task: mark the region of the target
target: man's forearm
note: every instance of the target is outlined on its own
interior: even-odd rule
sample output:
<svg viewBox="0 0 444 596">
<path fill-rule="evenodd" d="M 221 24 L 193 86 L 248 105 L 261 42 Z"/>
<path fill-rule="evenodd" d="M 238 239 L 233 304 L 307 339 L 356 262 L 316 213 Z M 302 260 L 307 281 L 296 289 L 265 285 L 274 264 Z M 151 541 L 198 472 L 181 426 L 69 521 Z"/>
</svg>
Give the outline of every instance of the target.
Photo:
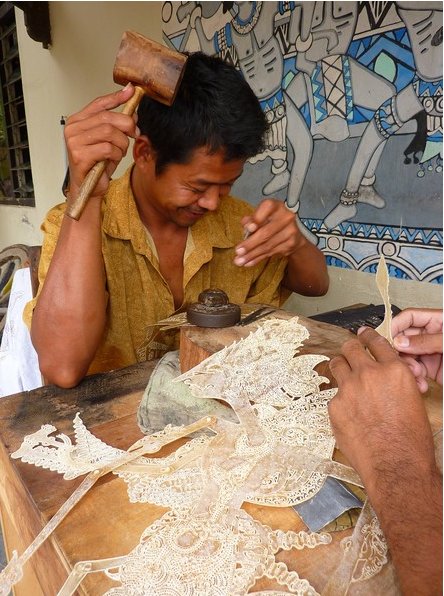
<svg viewBox="0 0 444 596">
<path fill-rule="evenodd" d="M 338 385 L 338 392 L 329 403 L 329 414 L 338 447 L 361 477 L 370 501 L 377 515 L 387 540 L 403 592 L 407 595 L 422 596 L 441 594 L 442 574 L 442 476 L 437 468 L 432 431 L 423 400 L 416 385 L 415 377 L 386 340 L 372 329 L 365 329 L 354 338 L 344 343 L 340 354 L 331 360 L 330 369 Z"/>
<path fill-rule="evenodd" d="M 47 381 L 67 387 L 77 384 L 86 373 L 97 349 L 104 330 L 106 302 L 104 269 L 101 248 L 100 200 L 96 199 L 90 201 L 79 221 L 64 217 L 55 251 L 41 292 L 34 312 L 31 330 L 32 339 L 37 352 L 42 373 Z"/>
<path fill-rule="evenodd" d="M 429 596 L 442 593 L 442 476 L 437 469 L 433 474 L 416 469 L 406 477 L 402 470 L 412 470 L 407 466 L 399 466 L 398 473 L 391 475 L 382 474 L 373 482 L 367 483 L 367 490 L 370 501 L 378 517 L 387 541 L 403 594 L 419 596 Z"/>
<path fill-rule="evenodd" d="M 286 274 L 283 280 L 283 286 L 294 292 L 307 296 L 322 296 L 328 291 L 329 283 L 329 278 L 325 258 L 322 252 L 315 246 L 304 238 L 300 246 L 288 258 L 288 262 Z"/>
</svg>

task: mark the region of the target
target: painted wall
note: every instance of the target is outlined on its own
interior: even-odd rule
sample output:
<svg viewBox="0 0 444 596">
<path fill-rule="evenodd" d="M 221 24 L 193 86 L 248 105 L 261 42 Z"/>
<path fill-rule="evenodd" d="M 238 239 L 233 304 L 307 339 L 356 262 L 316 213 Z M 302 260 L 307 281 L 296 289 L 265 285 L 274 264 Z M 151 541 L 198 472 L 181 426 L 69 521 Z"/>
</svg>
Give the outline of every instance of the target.
<svg viewBox="0 0 444 596">
<path fill-rule="evenodd" d="M 199 10 L 194 2 L 50 2 L 53 43 L 49 51 L 26 35 L 22 11 L 16 9 L 22 70 L 36 202 L 36 208 L 0 206 L 0 249 L 13 243 L 40 244 L 42 239 L 39 226 L 49 208 L 62 200 L 61 188 L 66 166 L 60 118 L 77 110 L 93 98 L 116 88 L 112 80 L 112 67 L 122 32 L 127 29 L 133 29 L 157 41 L 162 41 L 162 25 L 166 33 L 181 30 L 181 42 L 191 49 L 198 49 L 199 42 L 196 29 L 199 16 L 205 34 L 209 40 L 214 32 L 234 18 L 231 13 L 224 13 L 220 2 L 204 2 Z M 365 252 L 370 246 L 373 253 L 379 246 L 373 238 L 343 233 L 343 223 L 329 231 L 324 223 L 328 210 L 334 208 L 345 182 L 354 149 L 364 131 L 365 123 L 347 124 L 351 134 L 343 141 L 330 141 L 318 134 L 312 134 L 308 121 L 304 120 L 309 133 L 297 137 L 296 157 L 305 151 L 309 158 L 305 177 L 291 185 L 297 190 L 291 196 L 299 200 L 301 218 L 308 233 L 313 235 L 330 257 L 341 255 L 353 242 Z M 373 273 L 357 271 L 360 252 L 356 250 L 352 268 L 345 269 L 330 265 L 331 289 L 326 297 L 309 299 L 293 296 L 289 302 L 289 308 L 307 315 L 359 302 L 381 302 L 375 290 Z M 235 189 L 237 194 L 254 203 L 267 194 L 262 190 L 270 183 L 274 195 L 285 200 L 288 196 L 289 181 L 283 189 L 275 190 L 293 172 L 294 153 L 282 129 L 277 137 L 276 150 L 255 164 L 247 164 L 246 172 Z M 392 278 L 391 291 L 395 293 L 394 303 L 401 307 L 412 305 L 441 305 L 441 288 L 440 284 L 415 281 L 403 281 Z M 430 229 L 443 229 L 435 223 L 441 218 L 441 194 L 431 192 L 431 177 L 428 172 L 417 184 L 425 192 L 409 200 L 409 213 L 415 223 L 429 217 L 430 199 L 439 204 L 439 213 Z M 379 214 L 383 223 L 392 223 L 387 217 L 392 205 L 399 216 L 399 200 L 406 200 L 397 186 L 393 184 L 387 197 L 384 193 L 385 208 L 379 209 L 359 202 L 354 221 L 379 223 L 374 214 Z M 280 48 L 285 41 L 289 12 L 274 10 L 268 39 L 277 39 Z M 390 171 L 391 165 L 385 156 L 392 155 L 391 144 L 398 141 L 398 134 L 389 139 L 376 173 L 378 178 L 375 188 L 380 189 L 379 182 L 390 183 L 391 174 L 380 176 L 380 168 L 387 163 Z M 307 95 L 309 88 L 305 72 L 305 94 L 291 96 L 298 106 Z M 285 65 L 295 62 L 295 48 L 292 54 L 281 50 Z M 307 103 L 305 110 L 294 112 L 306 119 L 314 107 Z M 273 74 L 268 73 L 266 83 L 270 85 L 282 85 Z M 271 6 L 282 3 L 267 2 L 262 9 L 267 14 Z M 431 249 L 415 241 L 411 248 Z M 414 135 L 413 127 L 407 135 L 405 146 Z M 176 18 L 178 6 L 183 6 L 180 21 Z M 117 173 L 124 170 L 130 158 L 126 158 Z M 295 14 L 296 3 L 284 3 L 292 6 L 290 12 Z M 287 122 L 294 123 L 285 106 Z M 251 186 L 251 171 L 258 184 Z M 400 183 L 405 174 L 401 168 Z M 396 201 L 391 199 L 396 190 Z"/>
<path fill-rule="evenodd" d="M 339 289 L 345 277 L 367 284 L 371 277 L 342 275 L 338 268 L 351 272 L 374 273 L 381 253 L 385 255 L 393 280 L 427 281 L 431 294 L 441 295 L 434 286 L 442 284 L 442 2 L 273 2 L 164 2 L 163 15 L 164 41 L 181 50 L 201 50 L 228 59 L 241 70 L 258 97 L 271 125 L 266 151 L 251 161 L 234 191 L 256 204 L 263 196 L 278 196 L 300 217 L 305 235 L 325 252 L 335 281 L 332 290 Z M 332 291 L 325 300 L 332 302 Z"/>
</svg>

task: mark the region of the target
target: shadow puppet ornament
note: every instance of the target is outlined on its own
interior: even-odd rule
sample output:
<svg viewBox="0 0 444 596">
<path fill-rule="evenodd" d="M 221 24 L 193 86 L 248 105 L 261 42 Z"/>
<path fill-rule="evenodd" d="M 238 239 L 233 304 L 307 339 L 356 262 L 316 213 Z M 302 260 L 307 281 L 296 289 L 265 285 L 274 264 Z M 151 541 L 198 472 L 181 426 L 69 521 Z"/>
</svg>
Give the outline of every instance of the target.
<svg viewBox="0 0 444 596">
<path fill-rule="evenodd" d="M 102 571 L 118 585 L 106 593 L 114 596 L 132 594 L 230 596 L 249 594 L 285 594 L 314 595 L 319 593 L 308 581 L 275 557 L 281 550 L 328 549 L 333 537 L 325 532 L 275 530 L 255 519 L 241 507 L 246 503 L 285 508 L 305 501 L 318 493 L 329 476 L 363 486 L 355 470 L 332 459 L 335 442 L 330 426 L 327 407 L 337 389 L 320 389 L 328 380 L 313 369 L 328 357 L 320 355 L 298 355 L 298 351 L 309 336 L 308 330 L 294 317 L 288 320 L 269 319 L 247 337 L 226 347 L 176 379 L 176 383 L 186 383 L 195 397 L 205 400 L 221 400 L 229 404 L 236 416 L 236 421 L 207 416 L 188 426 L 167 426 L 159 432 L 142 438 L 126 452 L 108 445 L 91 435 L 78 414 L 74 421 L 75 443 L 65 434 L 53 435 L 56 429 L 48 424 L 26 438 L 12 457 L 63 474 L 66 479 L 87 474 L 86 478 L 23 554 L 19 557 L 16 552 L 0 576 L 0 594 L 6 596 L 23 575 L 23 565 L 100 476 L 111 471 L 126 481 L 130 502 L 145 502 L 170 508 L 168 512 L 145 529 L 137 546 L 130 553 L 115 558 L 77 563 L 59 593 L 63 596 L 73 594 L 87 573 Z M 342 551 L 336 569 L 322 590 L 325 595 L 374 593 L 374 586 L 368 591 L 362 583 L 372 578 L 390 564 L 386 543 L 375 514 L 366 501 L 353 533 L 341 541 Z M 211 432 L 195 436 L 166 457 L 148 457 L 168 444 L 203 429 Z M 265 577 L 276 581 L 284 591 L 250 592 L 258 579 Z M 384 594 L 399 594 L 390 568 L 377 585 Z"/>
</svg>

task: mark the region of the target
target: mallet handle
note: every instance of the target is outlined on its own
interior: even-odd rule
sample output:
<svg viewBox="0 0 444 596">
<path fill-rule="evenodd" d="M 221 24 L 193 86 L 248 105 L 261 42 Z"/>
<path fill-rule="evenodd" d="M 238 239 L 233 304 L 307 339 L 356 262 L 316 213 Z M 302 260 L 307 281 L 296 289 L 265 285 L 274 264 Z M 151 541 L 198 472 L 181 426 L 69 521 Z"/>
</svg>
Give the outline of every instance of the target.
<svg viewBox="0 0 444 596">
<path fill-rule="evenodd" d="M 100 178 L 104 172 L 109 161 L 105 160 L 104 161 L 98 162 L 89 172 L 85 178 L 79 190 L 79 194 L 70 205 L 66 208 L 66 215 L 78 221 L 91 194 L 95 188 Z M 122 113 L 131 116 L 137 108 L 144 94 L 144 90 L 140 87 L 136 86 L 133 96 L 126 103 L 122 109 Z"/>
</svg>

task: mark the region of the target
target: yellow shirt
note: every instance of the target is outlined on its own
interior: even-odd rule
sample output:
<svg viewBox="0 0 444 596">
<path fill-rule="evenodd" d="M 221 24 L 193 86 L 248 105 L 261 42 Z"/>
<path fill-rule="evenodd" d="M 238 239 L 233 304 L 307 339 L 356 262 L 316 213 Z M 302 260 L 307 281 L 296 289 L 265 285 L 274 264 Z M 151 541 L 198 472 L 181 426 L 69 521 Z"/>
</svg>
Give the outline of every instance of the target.
<svg viewBox="0 0 444 596">
<path fill-rule="evenodd" d="M 130 184 L 131 167 L 123 176 L 111 183 L 102 205 L 102 250 L 105 268 L 108 297 L 106 327 L 102 341 L 87 374 L 104 371 L 159 357 L 167 351 L 179 347 L 177 330 L 159 331 L 158 321 L 185 310 L 187 305 L 197 301 L 198 294 L 207 288 L 219 288 L 225 291 L 233 303 L 264 303 L 279 306 L 288 298 L 290 292 L 281 286 L 287 260 L 275 257 L 265 260 L 253 267 L 239 267 L 233 264 L 235 246 L 242 240 L 243 230 L 240 222 L 243 216 L 252 212 L 253 208 L 245 202 L 228 196 L 222 199 L 217 212 L 209 212 L 189 229 L 184 259 L 184 301 L 179 310 L 175 310 L 173 296 L 159 269 L 157 254 L 153 240 L 140 220 Z M 43 284 L 56 244 L 66 204 L 60 204 L 50 210 L 42 226 L 44 238 L 39 269 L 39 289 Z M 29 325 L 38 295 L 25 309 L 25 320 Z"/>
</svg>

